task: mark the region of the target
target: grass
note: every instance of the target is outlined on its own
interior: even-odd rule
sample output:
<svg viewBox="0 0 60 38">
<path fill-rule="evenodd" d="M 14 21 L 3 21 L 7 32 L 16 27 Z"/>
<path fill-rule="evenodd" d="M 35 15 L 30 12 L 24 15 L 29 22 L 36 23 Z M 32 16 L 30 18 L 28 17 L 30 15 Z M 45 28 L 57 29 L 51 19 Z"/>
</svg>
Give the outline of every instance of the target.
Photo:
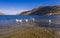
<svg viewBox="0 0 60 38">
<path fill-rule="evenodd" d="M 3 38 L 57 38 L 57 35 L 56 32 L 53 31 L 51 30 L 46 29 L 45 27 L 38 27 L 38 26 L 37 27 L 21 27 L 20 31 L 18 28 L 20 28 L 20 27 L 16 27 L 16 30 L 12 29 L 13 31 L 9 30 L 9 31 L 6 31 L 6 34 L 2 34 L 2 35 L 0 34 L 0 36 L 2 36 Z M 10 31 L 10 32 L 9 32 Z"/>
</svg>

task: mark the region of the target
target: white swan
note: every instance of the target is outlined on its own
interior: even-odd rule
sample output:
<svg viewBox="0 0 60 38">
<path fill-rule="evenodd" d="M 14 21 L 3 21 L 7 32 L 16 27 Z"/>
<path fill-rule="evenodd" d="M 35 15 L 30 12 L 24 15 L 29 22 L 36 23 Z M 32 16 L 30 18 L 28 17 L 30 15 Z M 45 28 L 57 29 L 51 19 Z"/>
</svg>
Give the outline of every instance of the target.
<svg viewBox="0 0 60 38">
<path fill-rule="evenodd" d="M 49 24 L 51 24 L 51 20 L 49 20 Z"/>
<path fill-rule="evenodd" d="M 17 24 L 18 22 L 22 22 L 22 20 L 20 20 L 16 19 Z"/>
<path fill-rule="evenodd" d="M 28 22 L 28 19 L 25 19 L 26 22 Z"/>
</svg>

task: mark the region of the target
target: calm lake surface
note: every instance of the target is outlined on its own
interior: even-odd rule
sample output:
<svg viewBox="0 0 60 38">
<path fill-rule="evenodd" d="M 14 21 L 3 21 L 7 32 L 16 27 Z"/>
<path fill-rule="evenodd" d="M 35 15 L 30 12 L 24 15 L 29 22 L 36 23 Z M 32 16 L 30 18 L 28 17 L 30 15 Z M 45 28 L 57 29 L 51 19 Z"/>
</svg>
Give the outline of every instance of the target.
<svg viewBox="0 0 60 38">
<path fill-rule="evenodd" d="M 37 15 L 30 15 L 26 16 L 28 15 L 24 16 L 14 15 L 0 15 L 0 20 L 6 20 L 17 19 L 30 19 L 31 17 L 37 19 L 60 19 L 60 15 L 50 15 L 52 16 L 46 15 L 39 15 L 41 16 Z"/>
<path fill-rule="evenodd" d="M 0 26 L 9 25 L 16 25 L 16 19 L 20 19 L 18 20 L 22 19 L 24 22 L 25 19 L 32 20 L 32 18 L 34 18 L 36 22 L 44 24 L 49 24 L 49 20 L 51 20 L 51 24 L 53 25 L 57 25 L 56 24 L 60 26 L 60 15 L 50 15 L 52 16 L 46 15 L 39 15 L 41 16 L 35 15 L 24 16 L 14 15 L 1 15 L 0 18 Z"/>
</svg>

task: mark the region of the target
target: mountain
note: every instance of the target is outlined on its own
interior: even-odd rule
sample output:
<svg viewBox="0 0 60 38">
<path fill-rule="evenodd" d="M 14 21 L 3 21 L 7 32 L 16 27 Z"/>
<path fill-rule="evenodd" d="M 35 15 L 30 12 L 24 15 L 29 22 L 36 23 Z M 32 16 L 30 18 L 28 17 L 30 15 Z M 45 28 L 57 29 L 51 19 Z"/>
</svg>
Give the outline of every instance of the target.
<svg viewBox="0 0 60 38">
<path fill-rule="evenodd" d="M 56 14 L 60 14 L 60 6 L 40 6 L 42 7 L 35 8 L 31 10 L 23 12 L 20 14 L 18 15 L 47 15 L 54 14 L 52 15 Z"/>
<path fill-rule="evenodd" d="M 4 15 L 4 13 L 0 12 L 0 15 Z"/>
</svg>

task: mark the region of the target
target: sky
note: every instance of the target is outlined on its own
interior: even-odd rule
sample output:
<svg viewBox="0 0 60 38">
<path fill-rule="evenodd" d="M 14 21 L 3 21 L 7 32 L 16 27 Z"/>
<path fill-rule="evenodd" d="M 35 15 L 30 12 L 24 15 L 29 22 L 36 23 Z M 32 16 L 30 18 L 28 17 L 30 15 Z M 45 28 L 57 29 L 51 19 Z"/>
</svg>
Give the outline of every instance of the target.
<svg viewBox="0 0 60 38">
<path fill-rule="evenodd" d="M 49 6 L 60 5 L 60 0 L 0 0 L 0 14 L 1 12 L 7 15 L 13 15 L 21 13 L 23 11 L 32 10 L 30 9 L 36 8 L 40 6 Z"/>
</svg>

